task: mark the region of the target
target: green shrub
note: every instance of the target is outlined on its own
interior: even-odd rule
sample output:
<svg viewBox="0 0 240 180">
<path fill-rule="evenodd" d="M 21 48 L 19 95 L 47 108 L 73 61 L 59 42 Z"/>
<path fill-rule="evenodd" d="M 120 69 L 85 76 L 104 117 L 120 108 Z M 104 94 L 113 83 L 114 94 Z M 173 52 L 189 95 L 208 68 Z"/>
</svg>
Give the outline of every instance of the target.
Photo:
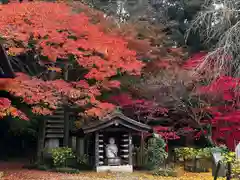
<svg viewBox="0 0 240 180">
<path fill-rule="evenodd" d="M 197 149 L 197 153 L 196 156 L 197 158 L 210 159 L 212 156 L 211 148 L 200 148 L 202 149 Z"/>
<path fill-rule="evenodd" d="M 223 158 L 222 162 L 223 160 L 223 163 L 234 163 L 236 160 L 236 153 L 234 152 L 229 152 L 231 151 L 227 152 L 223 152 L 222 154 Z"/>
<path fill-rule="evenodd" d="M 196 158 L 209 159 L 211 158 L 211 148 L 202 148 L 198 149 L 194 148 L 190 148 L 186 147 L 187 148 L 176 148 L 175 151 L 177 157 L 180 161 L 180 159 L 185 160 L 191 160 Z"/>
<path fill-rule="evenodd" d="M 189 160 L 193 159 L 196 155 L 196 150 L 193 148 L 176 148 L 175 151 L 177 157 L 180 161 L 180 159 L 185 160 Z"/>
<path fill-rule="evenodd" d="M 162 176 L 177 177 L 178 175 L 178 173 L 176 169 L 170 168 L 160 168 L 156 170 L 153 172 L 154 177 L 155 176 Z"/>
<path fill-rule="evenodd" d="M 151 168 L 149 169 L 148 162 L 148 149 L 146 145 L 144 148 L 143 146 L 143 150 L 141 147 L 134 147 L 133 159 L 135 166 L 135 167 L 137 170 L 151 170 Z"/>
<path fill-rule="evenodd" d="M 55 148 L 51 150 L 52 154 L 53 163 L 55 167 L 66 167 L 66 163 L 67 159 L 73 158 L 75 157 L 73 153 L 71 148 L 63 147 L 57 147 L 59 148 Z"/>
<path fill-rule="evenodd" d="M 232 171 L 233 177 L 238 178 L 240 179 L 240 160 L 236 160 L 236 161 L 232 163 Z"/>
<path fill-rule="evenodd" d="M 147 152 L 148 156 L 148 160 L 149 168 L 154 169 L 158 169 L 165 161 L 168 155 L 166 151 L 165 152 L 165 147 L 166 145 L 163 139 L 154 137 L 156 138 L 151 138 L 148 143 Z"/>
</svg>

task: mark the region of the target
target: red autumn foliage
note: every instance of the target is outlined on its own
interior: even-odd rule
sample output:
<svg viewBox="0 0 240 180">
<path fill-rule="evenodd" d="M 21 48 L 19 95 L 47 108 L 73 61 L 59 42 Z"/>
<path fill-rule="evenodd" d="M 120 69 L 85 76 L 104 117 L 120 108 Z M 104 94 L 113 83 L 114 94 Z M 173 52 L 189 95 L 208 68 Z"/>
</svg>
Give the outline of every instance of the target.
<svg viewBox="0 0 240 180">
<path fill-rule="evenodd" d="M 239 85 L 240 81 L 240 79 L 239 78 L 235 78 L 228 76 L 222 76 L 217 79 L 211 82 L 212 83 L 206 86 L 203 86 L 198 89 L 199 93 L 209 94 L 214 95 L 219 95 L 221 96 L 223 100 L 230 101 L 232 101 L 238 98 L 239 98 L 239 92 L 237 91 L 236 90 Z"/>
<path fill-rule="evenodd" d="M 207 85 L 198 84 L 200 80 L 204 80 L 205 76 L 194 76 L 195 89 L 190 89 L 189 93 L 193 93 L 193 95 L 198 97 L 197 99 L 201 100 L 201 103 L 205 102 L 206 103 L 199 108 L 203 109 L 195 109 L 198 111 L 205 112 L 201 114 L 209 114 L 213 117 L 204 120 L 200 119 L 200 126 L 204 127 L 209 124 L 212 126 L 212 139 L 216 144 L 219 138 L 225 139 L 227 145 L 230 149 L 234 149 L 235 143 L 239 141 L 240 124 L 239 113 L 239 92 L 238 88 L 239 84 L 239 79 L 227 76 L 221 76 L 217 79 L 213 80 Z M 202 136 L 208 137 L 208 131 L 204 129 L 200 131 L 193 127 L 189 128 L 175 129 L 177 132 L 173 132 L 172 129 L 173 124 L 169 124 L 168 123 L 169 127 L 159 126 L 154 127 L 156 132 L 166 139 L 170 139 L 175 136 L 170 133 L 177 135 L 176 138 L 178 138 L 178 134 L 188 134 L 188 132 L 193 133 L 192 135 L 195 139 L 199 139 Z M 142 106 L 144 100 L 134 100 L 129 96 L 124 96 L 120 95 L 122 96 L 114 97 L 115 101 L 123 107 L 132 107 L 132 112 L 139 113 L 141 116 L 152 115 L 155 113 L 155 109 L 148 105 L 147 106 Z M 200 54 L 193 55 L 181 69 L 193 70 L 202 62 L 202 58 L 207 54 L 205 53 L 198 53 Z M 142 108 L 144 107 L 144 110 L 137 111 L 134 107 L 136 107 L 137 101 L 142 103 L 140 107 Z M 161 105 L 162 98 L 154 99 L 153 97 L 153 101 L 159 101 Z M 170 115 L 168 111 L 166 111 L 164 116 L 169 117 Z M 175 72 L 176 76 L 180 76 L 180 72 Z M 194 116 L 198 116 L 198 112 L 195 112 Z M 143 86 L 147 91 L 149 87 Z M 179 112 L 179 122 L 180 120 L 181 112 Z M 150 102 L 153 104 L 159 104 L 156 102 Z M 161 88 L 155 86 L 158 90 Z M 194 110 L 194 107 L 188 107 Z M 149 112 L 147 113 L 141 113 L 139 112 Z M 156 77 L 155 79 L 156 83 L 157 81 Z M 179 111 L 176 108 L 175 111 Z M 205 118 L 210 116 L 206 116 Z"/>
<path fill-rule="evenodd" d="M 156 103 L 154 101 L 150 101 L 143 99 L 134 99 L 128 94 L 122 94 L 120 95 L 111 97 L 110 100 L 121 107 L 124 110 L 131 109 L 131 113 L 132 113 L 138 117 L 146 117 L 138 120 L 142 121 L 144 119 L 144 123 L 148 123 L 148 122 L 153 120 L 152 118 L 165 115 L 169 112 L 168 111 L 167 109 L 160 106 Z M 171 130 L 169 127 L 159 126 L 154 126 L 153 128 L 154 132 L 160 135 L 163 139 L 167 140 L 171 140 L 178 139 L 180 138 L 175 131 Z M 151 134 L 146 134 L 146 136 L 151 136 Z"/>
<path fill-rule="evenodd" d="M 202 52 L 192 55 L 192 57 L 191 57 L 184 63 L 183 68 L 184 69 L 190 70 L 196 68 L 202 63 L 204 58 L 207 54 L 206 52 Z"/>
<path fill-rule="evenodd" d="M 215 115 L 211 121 L 213 128 L 213 132 L 212 139 L 216 142 L 218 142 L 218 139 L 224 139 L 227 146 L 232 150 L 234 150 L 235 146 L 237 145 L 236 143 L 240 141 L 240 135 L 239 137 L 240 131 L 240 116 L 239 109 L 232 109 L 232 111 L 219 111 L 217 115 Z"/>
<path fill-rule="evenodd" d="M 156 103 L 154 101 L 150 101 L 143 99 L 134 99 L 128 94 L 122 94 L 120 95 L 111 97 L 110 100 L 111 101 L 120 106 L 123 108 L 127 109 L 129 108 L 134 109 L 134 113 L 141 116 L 142 115 L 153 115 L 153 113 L 156 117 L 159 114 L 165 115 L 168 111 L 167 109 L 160 106 Z"/>
<path fill-rule="evenodd" d="M 204 86 L 200 86 L 197 90 L 197 92 L 200 96 L 204 96 L 208 98 L 212 105 L 204 109 L 212 115 L 212 119 L 202 122 L 206 124 L 210 122 L 212 126 L 213 136 L 212 134 L 212 139 L 217 143 L 219 138 L 221 139 L 225 139 L 226 144 L 230 149 L 234 150 L 236 144 L 240 139 L 239 132 L 240 134 L 240 126 L 239 103 L 239 87 L 240 79 L 228 76 L 220 76 L 209 84 Z"/>
<path fill-rule="evenodd" d="M 0 35 L 4 37 L 10 43 L 9 54 L 17 54 L 29 50 L 28 42 L 34 40 L 36 51 L 45 56 L 53 63 L 58 59 L 68 63 L 68 56 L 73 54 L 77 63 L 89 71 L 85 76 L 85 80 L 69 83 L 62 80 L 44 81 L 37 78 L 31 78 L 20 73 L 17 78 L 13 80 L 8 80 L 10 87 L 0 82 L 1 89 L 5 90 L 18 97 L 22 97 L 23 101 L 31 105 L 34 112 L 38 114 L 50 114 L 62 101 L 64 97 L 80 106 L 84 106 L 90 103 L 95 107 L 86 111 L 90 115 L 100 116 L 116 107 L 112 104 L 99 102 L 96 97 L 101 95 L 101 89 L 120 88 L 120 82 L 109 79 L 117 74 L 118 71 L 125 72 L 136 75 L 140 74 L 143 64 L 137 60 L 135 51 L 131 51 L 127 47 L 131 46 L 138 50 L 143 54 L 147 54 L 150 44 L 146 43 L 139 46 L 140 43 L 134 39 L 128 38 L 129 43 L 122 38 L 106 34 L 101 31 L 101 26 L 91 24 L 87 16 L 82 13 L 73 13 L 70 7 L 63 3 L 32 2 L 23 4 L 14 3 L 6 5 L 0 5 Z M 205 109 L 214 117 L 204 123 L 210 123 L 213 127 L 213 138 L 216 142 L 219 137 L 225 138 L 230 147 L 233 148 L 233 140 L 239 141 L 240 122 L 239 115 L 239 103 L 235 100 L 239 98 L 239 94 L 236 88 L 240 80 L 238 79 L 226 76 L 221 76 L 209 85 L 198 88 L 198 94 L 210 97 L 213 99 L 210 107 Z M 138 115 L 154 115 L 159 114 L 164 115 L 168 113 L 167 109 L 161 107 L 155 102 L 142 99 L 138 100 L 134 100 L 129 96 L 115 98 L 115 100 L 120 106 L 133 108 Z M 7 115 L 22 116 L 25 118 L 22 113 L 15 108 L 11 106 L 11 102 L 5 98 L 0 98 L 0 118 Z M 191 57 L 184 65 L 182 69 L 190 70 L 196 68 L 202 61 L 206 53 L 198 53 Z M 175 66 L 166 57 L 165 60 L 157 60 L 148 66 L 155 68 L 156 66 L 165 69 Z M 179 138 L 176 132 L 164 130 L 159 127 L 155 130 L 166 139 Z M 98 82 L 93 85 L 88 83 L 86 79 L 94 79 Z M 205 131 L 196 133 L 195 138 L 200 137 Z M 218 94 L 217 103 L 214 97 Z M 177 51 L 173 48 L 171 52 Z M 54 69 L 60 72 L 62 70 Z"/>
<path fill-rule="evenodd" d="M 170 129 L 169 127 L 157 126 L 153 128 L 155 132 L 156 133 L 160 135 L 163 139 L 168 140 L 175 140 L 181 138 L 177 135 L 176 131 L 174 131 L 170 130 Z"/>
<path fill-rule="evenodd" d="M 100 116 L 114 109 L 114 105 L 107 103 L 102 103 L 95 98 L 101 95 L 101 89 L 118 88 L 121 84 L 117 81 L 108 80 L 119 73 L 117 72 L 126 73 L 133 75 L 139 75 L 144 64 L 137 60 L 136 56 L 136 52 L 128 49 L 126 41 L 120 37 L 113 36 L 102 32 L 98 26 L 91 23 L 86 15 L 82 13 L 74 13 L 69 5 L 62 3 L 38 2 L 27 2 L 25 3 L 12 3 L 5 5 L 0 5 L 0 34 L 8 43 L 10 54 L 16 54 L 30 50 L 29 46 L 29 42 L 34 42 L 35 52 L 47 57 L 50 62 L 54 64 L 57 59 L 65 63 L 71 63 L 68 59 L 69 55 L 73 55 L 75 61 L 82 67 L 89 71 L 84 77 L 86 79 L 94 79 L 97 83 L 89 85 L 87 81 L 83 80 L 75 82 L 66 82 L 62 80 L 44 81 L 35 77 L 29 77 L 23 74 L 18 74 L 18 77 L 11 82 L 12 86 L 6 87 L 5 90 L 18 97 L 21 97 L 23 101 L 32 106 L 33 112 L 44 115 L 52 112 L 58 105 L 62 103 L 64 97 L 67 97 L 68 101 L 75 103 L 81 106 L 91 103 L 94 107 L 86 112 L 90 115 Z"/>
</svg>

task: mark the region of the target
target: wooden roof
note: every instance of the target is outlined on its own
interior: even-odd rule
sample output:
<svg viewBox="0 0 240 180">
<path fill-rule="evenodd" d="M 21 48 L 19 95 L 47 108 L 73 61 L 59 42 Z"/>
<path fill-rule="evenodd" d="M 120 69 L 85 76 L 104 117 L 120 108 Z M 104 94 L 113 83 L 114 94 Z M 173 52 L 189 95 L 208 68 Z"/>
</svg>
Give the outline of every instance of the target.
<svg viewBox="0 0 240 180">
<path fill-rule="evenodd" d="M 87 125 L 82 127 L 84 134 L 90 133 L 102 130 L 113 125 L 120 125 L 126 128 L 134 131 L 143 132 L 149 132 L 153 129 L 151 127 L 140 122 L 138 122 L 132 119 L 127 117 L 121 113 L 116 112 L 107 116 L 95 123 Z"/>
</svg>

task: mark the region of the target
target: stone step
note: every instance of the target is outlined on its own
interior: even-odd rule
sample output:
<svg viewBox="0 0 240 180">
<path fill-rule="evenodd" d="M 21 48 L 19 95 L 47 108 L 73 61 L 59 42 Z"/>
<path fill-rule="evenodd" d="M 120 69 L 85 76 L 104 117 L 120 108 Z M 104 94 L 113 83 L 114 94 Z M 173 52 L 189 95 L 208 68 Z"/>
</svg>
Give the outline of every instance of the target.
<svg viewBox="0 0 240 180">
<path fill-rule="evenodd" d="M 122 158 L 128 158 L 130 156 L 128 155 L 121 155 Z"/>
<path fill-rule="evenodd" d="M 65 136 L 62 134 L 48 134 L 47 133 L 46 138 L 63 138 Z"/>
<path fill-rule="evenodd" d="M 63 129 L 64 127 L 64 125 L 62 124 L 47 124 L 46 127 L 48 128 L 52 128 L 55 129 L 53 128 L 59 129 Z"/>
<path fill-rule="evenodd" d="M 56 123 L 63 124 L 64 122 L 64 120 L 56 120 L 48 119 L 47 122 L 47 124 L 53 123 L 54 124 L 58 124 Z"/>
<path fill-rule="evenodd" d="M 64 109 L 58 109 L 54 111 L 54 115 L 56 113 L 64 113 Z"/>
<path fill-rule="evenodd" d="M 64 116 L 64 111 L 56 111 L 49 117 L 54 116 Z M 72 112 L 68 112 L 69 115 L 74 115 L 74 113 Z"/>
<path fill-rule="evenodd" d="M 50 119 L 64 119 L 64 115 L 60 114 L 56 114 L 58 115 L 53 115 L 47 118 Z"/>
<path fill-rule="evenodd" d="M 64 130 L 62 129 L 47 129 L 46 131 L 47 135 L 49 133 L 54 133 L 59 134 L 64 133 Z"/>
</svg>

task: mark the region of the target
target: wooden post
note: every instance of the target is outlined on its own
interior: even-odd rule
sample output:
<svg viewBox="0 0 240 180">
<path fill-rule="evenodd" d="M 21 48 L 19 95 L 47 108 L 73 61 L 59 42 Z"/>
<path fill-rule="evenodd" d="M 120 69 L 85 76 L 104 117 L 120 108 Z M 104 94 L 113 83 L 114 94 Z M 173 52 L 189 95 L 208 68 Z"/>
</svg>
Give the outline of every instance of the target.
<svg viewBox="0 0 240 180">
<path fill-rule="evenodd" d="M 80 139 L 77 135 L 76 140 L 76 153 L 77 157 L 80 157 Z"/>
<path fill-rule="evenodd" d="M 67 99 L 64 99 L 64 138 L 63 143 L 65 147 L 68 147 L 69 145 L 69 115 L 67 106 L 68 102 L 67 104 Z M 67 81 L 68 79 L 68 67 L 66 64 L 64 71 L 64 80 Z"/>
<path fill-rule="evenodd" d="M 132 149 L 132 135 L 133 134 L 129 133 L 129 165 L 132 165 L 133 164 L 132 157 L 133 154 Z"/>
<path fill-rule="evenodd" d="M 95 134 L 95 163 L 96 169 L 99 165 L 99 134 L 97 131 Z"/>
<path fill-rule="evenodd" d="M 76 152 L 78 157 L 80 157 L 84 155 L 85 153 L 85 149 L 84 144 L 85 146 L 84 138 L 76 137 Z"/>
</svg>

